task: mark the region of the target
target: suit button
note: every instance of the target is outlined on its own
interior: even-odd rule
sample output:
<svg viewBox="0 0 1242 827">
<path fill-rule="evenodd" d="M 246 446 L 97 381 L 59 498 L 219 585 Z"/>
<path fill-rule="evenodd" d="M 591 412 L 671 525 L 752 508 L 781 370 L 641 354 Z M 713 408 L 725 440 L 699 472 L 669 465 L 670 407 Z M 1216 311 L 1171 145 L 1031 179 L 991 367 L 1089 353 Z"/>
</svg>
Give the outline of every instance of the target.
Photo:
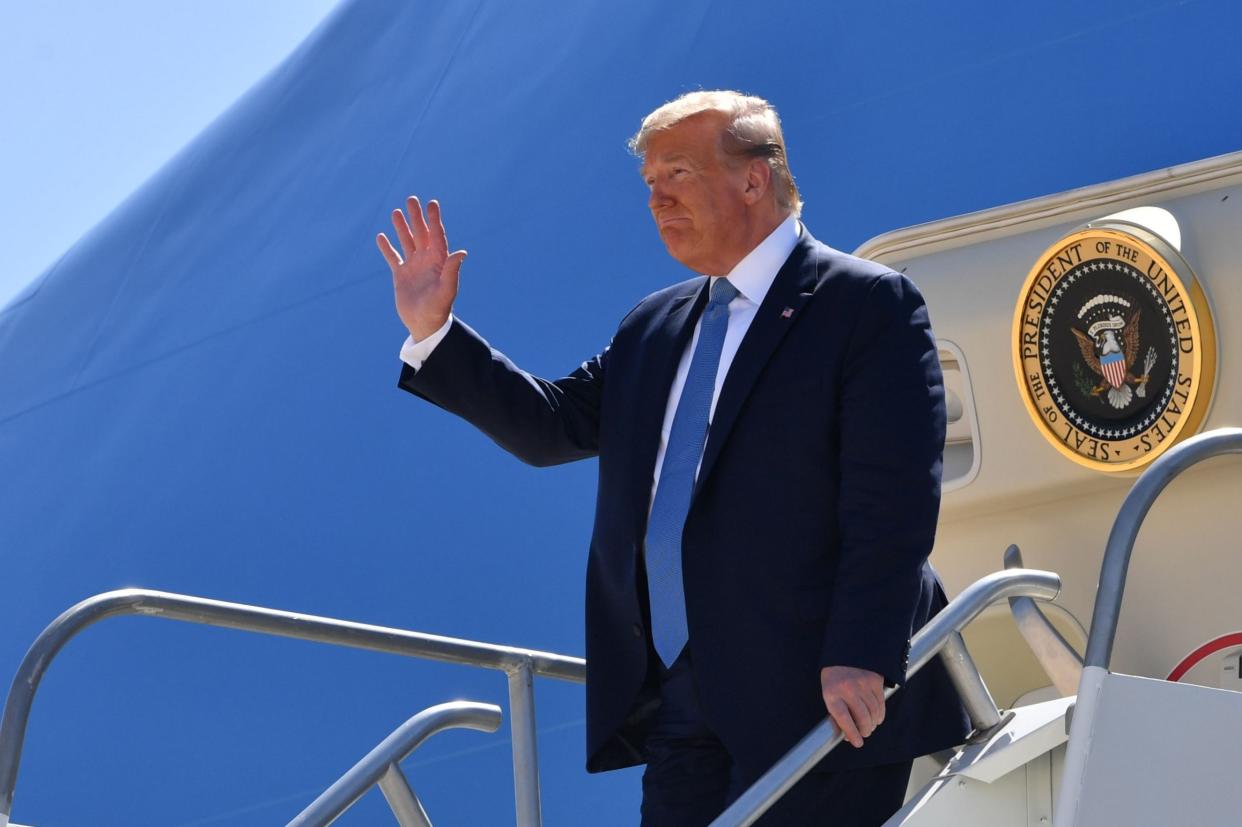
<svg viewBox="0 0 1242 827">
<path fill-rule="evenodd" d="M 634 623 L 632 626 L 632 633 L 635 638 L 643 638 L 643 627 L 638 623 Z"/>
</svg>

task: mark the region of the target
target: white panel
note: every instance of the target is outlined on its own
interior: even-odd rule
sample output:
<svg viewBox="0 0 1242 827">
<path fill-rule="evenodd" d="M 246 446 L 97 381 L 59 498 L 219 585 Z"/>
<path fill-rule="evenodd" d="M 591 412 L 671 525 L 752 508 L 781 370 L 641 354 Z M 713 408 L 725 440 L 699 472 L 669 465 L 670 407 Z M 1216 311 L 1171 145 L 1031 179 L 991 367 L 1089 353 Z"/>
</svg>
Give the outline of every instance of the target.
<svg viewBox="0 0 1242 827">
<path fill-rule="evenodd" d="M 1111 825 L 1233 824 L 1238 822 L 1237 777 L 1242 764 L 1242 693 L 1101 672 L 1094 668 L 1086 670 L 1072 727 L 1063 787 L 1064 797 L 1058 803 L 1056 822 L 1060 827 Z"/>
<path fill-rule="evenodd" d="M 984 781 L 993 782 L 1017 769 L 1038 756 L 1045 754 L 1066 740 L 1065 714 L 1076 699 L 1070 696 L 1011 710 L 1013 717 L 985 743 L 966 746 L 949 765 L 949 770 Z"/>
<path fill-rule="evenodd" d="M 1014 710 L 1015 716 L 985 743 L 964 746 L 948 764 L 941 776 L 932 780 L 910 797 L 905 806 L 886 823 L 887 827 L 1005 827 L 1009 825 L 1039 827 L 1051 823 L 1053 800 L 1053 768 L 1064 748 L 1064 714 L 1074 699 L 1063 698 Z"/>
<path fill-rule="evenodd" d="M 1008 775 L 993 784 L 957 776 L 937 780 L 920 795 L 909 802 L 885 823 L 884 827 L 1027 827 L 1026 810 L 1027 790 L 1025 772 L 1021 770 Z"/>
<path fill-rule="evenodd" d="M 1025 769 L 1027 796 L 1026 805 L 1026 822 L 1029 827 L 1037 827 L 1050 824 L 1053 813 L 1052 786 L 1052 758 L 1050 752 L 1034 759 L 1025 765 Z"/>
</svg>

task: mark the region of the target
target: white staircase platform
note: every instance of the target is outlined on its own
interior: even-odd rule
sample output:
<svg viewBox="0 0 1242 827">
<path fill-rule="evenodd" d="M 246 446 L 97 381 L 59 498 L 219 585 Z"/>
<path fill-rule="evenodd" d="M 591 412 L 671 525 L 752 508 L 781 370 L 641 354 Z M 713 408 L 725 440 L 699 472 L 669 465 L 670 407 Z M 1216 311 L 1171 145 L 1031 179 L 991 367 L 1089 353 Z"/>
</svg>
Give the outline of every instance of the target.
<svg viewBox="0 0 1242 827">
<path fill-rule="evenodd" d="M 1090 666 L 1084 672 L 1067 752 L 1065 776 L 1056 814 L 1057 827 L 1109 824 L 1144 825 L 1200 825 L 1237 824 L 1239 820 L 1238 776 L 1242 765 L 1242 693 L 1112 673 Z"/>
<path fill-rule="evenodd" d="M 910 798 L 906 805 L 886 822 L 886 827 L 961 827 L 971 824 L 992 827 L 1024 827 L 1050 824 L 1053 804 L 1054 769 L 1059 769 L 1064 745 L 1067 739 L 1065 721 L 1067 711 L 1076 699 L 1070 697 L 1014 708 L 1011 717 L 985 742 L 964 746 L 948 763 L 941 773 Z"/>
</svg>

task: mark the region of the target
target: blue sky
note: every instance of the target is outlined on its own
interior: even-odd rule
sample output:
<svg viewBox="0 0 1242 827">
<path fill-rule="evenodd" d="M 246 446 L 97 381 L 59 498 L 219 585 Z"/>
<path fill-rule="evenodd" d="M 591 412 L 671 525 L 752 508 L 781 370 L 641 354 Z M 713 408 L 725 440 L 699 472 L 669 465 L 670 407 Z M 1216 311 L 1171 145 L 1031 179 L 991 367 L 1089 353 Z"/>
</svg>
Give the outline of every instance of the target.
<svg viewBox="0 0 1242 827">
<path fill-rule="evenodd" d="M 143 0 L 39 0 L 35 2 L 8 0 L 0 6 L 0 236 L 5 256 L 0 272 L 0 306 L 5 303 L 281 59 L 328 13 L 337 0 L 213 0 L 206 2 Z"/>
</svg>

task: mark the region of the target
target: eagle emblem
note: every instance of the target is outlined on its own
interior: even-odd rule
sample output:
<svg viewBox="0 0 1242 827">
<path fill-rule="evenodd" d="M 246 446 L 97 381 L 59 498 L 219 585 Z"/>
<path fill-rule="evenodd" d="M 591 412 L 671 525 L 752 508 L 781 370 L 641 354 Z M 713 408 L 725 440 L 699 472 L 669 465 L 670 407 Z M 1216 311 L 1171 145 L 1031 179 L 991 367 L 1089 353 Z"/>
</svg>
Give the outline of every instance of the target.
<svg viewBox="0 0 1242 827">
<path fill-rule="evenodd" d="M 1132 302 L 1124 297 L 1112 294 L 1099 294 L 1087 301 L 1077 313 L 1078 321 L 1086 325 L 1085 332 L 1075 327 L 1070 328 L 1075 337 L 1084 362 L 1099 378 L 1099 382 L 1089 389 L 1089 394 L 1119 410 L 1125 409 L 1135 397 L 1142 398 L 1146 396 L 1146 386 L 1158 357 L 1154 347 L 1147 347 L 1141 374 L 1135 376 L 1134 369 L 1136 360 L 1141 348 L 1139 322 L 1142 310 L 1137 307 L 1132 310 Z"/>
<path fill-rule="evenodd" d="M 1016 378 L 1028 413 L 1050 446 L 1077 464 L 1097 470 L 1122 472 L 1142 468 L 1201 425 L 1210 404 L 1216 366 L 1215 334 L 1207 302 L 1188 264 L 1162 238 L 1133 224 L 1104 219 L 1059 239 L 1035 262 L 1022 289 L 1014 317 L 1011 340 Z"/>
</svg>

